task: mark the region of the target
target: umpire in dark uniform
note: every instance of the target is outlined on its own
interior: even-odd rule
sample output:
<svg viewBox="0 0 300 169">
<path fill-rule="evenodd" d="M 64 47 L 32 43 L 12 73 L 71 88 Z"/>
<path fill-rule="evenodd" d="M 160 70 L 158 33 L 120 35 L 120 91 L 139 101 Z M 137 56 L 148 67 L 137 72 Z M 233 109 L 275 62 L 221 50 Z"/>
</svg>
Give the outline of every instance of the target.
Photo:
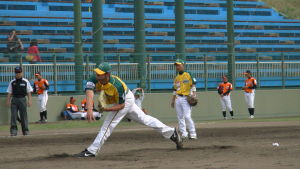
<svg viewBox="0 0 300 169">
<path fill-rule="evenodd" d="M 15 70 L 15 79 L 10 82 L 8 87 L 7 90 L 8 95 L 7 96 L 7 103 L 8 107 L 10 104 L 11 108 L 11 123 L 10 132 L 11 136 L 17 136 L 17 132 L 18 128 L 17 127 L 17 123 L 18 111 L 19 111 L 22 129 L 22 132 L 24 136 L 29 134 L 28 124 L 27 111 L 27 103 L 29 107 L 30 105 L 31 107 L 31 93 L 33 90 L 28 80 L 22 77 L 23 76 L 22 69 L 21 67 L 16 67 Z M 28 98 L 28 103 L 26 97 L 26 95 Z"/>
</svg>

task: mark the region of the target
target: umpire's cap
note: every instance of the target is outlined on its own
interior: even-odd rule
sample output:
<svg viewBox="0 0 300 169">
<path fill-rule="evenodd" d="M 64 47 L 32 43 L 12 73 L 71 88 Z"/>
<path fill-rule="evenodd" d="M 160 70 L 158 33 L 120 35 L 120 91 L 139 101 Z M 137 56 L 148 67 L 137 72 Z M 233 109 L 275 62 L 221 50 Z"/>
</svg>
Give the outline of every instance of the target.
<svg viewBox="0 0 300 169">
<path fill-rule="evenodd" d="M 21 67 L 17 66 L 19 67 L 15 67 L 14 71 L 15 69 L 15 73 L 21 73 L 22 71 L 22 67 Z"/>
<path fill-rule="evenodd" d="M 102 75 L 110 71 L 111 67 L 109 64 L 110 63 L 105 62 L 103 63 L 102 63 L 96 68 L 94 70 L 98 75 Z"/>
</svg>

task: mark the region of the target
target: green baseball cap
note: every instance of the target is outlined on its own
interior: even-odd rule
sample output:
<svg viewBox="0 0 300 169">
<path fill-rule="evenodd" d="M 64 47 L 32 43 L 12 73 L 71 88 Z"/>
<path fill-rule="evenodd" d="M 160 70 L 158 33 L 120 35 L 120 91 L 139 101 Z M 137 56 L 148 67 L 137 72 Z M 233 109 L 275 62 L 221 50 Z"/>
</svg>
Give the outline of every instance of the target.
<svg viewBox="0 0 300 169">
<path fill-rule="evenodd" d="M 177 59 L 174 64 L 176 65 L 177 64 L 184 64 L 185 63 L 184 60 L 180 59 Z"/>
<path fill-rule="evenodd" d="M 97 74 L 102 75 L 110 71 L 111 67 L 109 64 L 110 63 L 105 62 L 103 63 L 102 63 L 96 68 L 94 70 Z"/>
</svg>

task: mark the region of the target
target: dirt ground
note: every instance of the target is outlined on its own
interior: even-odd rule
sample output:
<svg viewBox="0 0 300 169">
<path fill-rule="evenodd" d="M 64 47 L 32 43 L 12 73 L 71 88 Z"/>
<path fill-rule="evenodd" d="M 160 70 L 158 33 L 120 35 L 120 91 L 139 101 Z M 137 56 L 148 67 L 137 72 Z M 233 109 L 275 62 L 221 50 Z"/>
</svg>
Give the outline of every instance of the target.
<svg viewBox="0 0 300 169">
<path fill-rule="evenodd" d="M 169 140 L 165 139 L 153 130 L 139 125 L 123 127 L 118 127 L 106 143 L 96 158 L 82 159 L 72 158 L 72 154 L 80 152 L 88 146 L 93 140 L 97 132 L 98 128 L 86 129 L 74 129 L 56 132 L 49 131 L 45 132 L 33 131 L 30 136 L 6 137 L 7 133 L 0 133 L 0 169 L 94 169 L 101 168 L 105 169 L 114 168 L 126 169 L 141 168 L 150 169 L 154 168 L 163 169 L 190 169 L 194 168 L 207 169 L 300 169 L 300 121 L 290 121 L 288 122 L 265 122 L 203 123 L 197 124 L 198 140 L 190 141 L 184 141 L 184 150 L 176 150 L 174 143 Z M 279 143 L 278 147 L 271 145 L 275 142 Z"/>
</svg>

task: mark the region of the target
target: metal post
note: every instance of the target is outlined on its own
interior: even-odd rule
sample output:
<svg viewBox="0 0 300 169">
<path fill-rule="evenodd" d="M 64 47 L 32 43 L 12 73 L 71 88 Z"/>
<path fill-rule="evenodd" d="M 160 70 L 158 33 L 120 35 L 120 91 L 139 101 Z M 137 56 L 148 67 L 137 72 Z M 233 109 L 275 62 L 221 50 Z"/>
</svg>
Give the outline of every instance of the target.
<svg viewBox="0 0 300 169">
<path fill-rule="evenodd" d="M 151 58 L 149 54 L 148 56 L 147 59 L 148 57 L 147 70 L 147 83 L 148 85 L 147 89 L 148 93 L 151 93 Z"/>
<path fill-rule="evenodd" d="M 138 59 L 138 74 L 140 81 L 140 86 L 138 87 L 145 88 L 146 86 L 146 73 L 145 54 L 145 33 L 144 14 L 144 1 L 142 0 L 135 0 L 134 3 L 134 15 L 135 21 L 134 19 L 135 27 L 135 60 Z"/>
<path fill-rule="evenodd" d="M 104 57 L 103 40 L 103 4 L 102 0 L 93 0 L 92 7 L 92 23 L 93 29 L 92 33 L 93 37 L 93 48 L 94 62 L 98 65 L 104 61 Z"/>
<path fill-rule="evenodd" d="M 285 88 L 286 83 L 285 85 L 286 80 L 285 67 L 285 56 L 282 52 L 281 54 L 281 67 L 282 81 L 282 88 Z"/>
<path fill-rule="evenodd" d="M 54 93 L 57 94 L 57 65 L 56 56 L 54 53 L 53 58 L 53 74 L 54 78 L 53 76 L 54 86 Z"/>
<path fill-rule="evenodd" d="M 117 72 L 117 76 L 120 76 L 120 62 L 121 62 L 120 58 L 120 54 L 117 54 L 118 59 Z"/>
<path fill-rule="evenodd" d="M 259 58 L 259 54 L 256 54 L 256 65 L 257 71 L 256 69 L 257 74 L 257 78 L 256 76 L 258 84 L 257 87 L 260 88 L 260 72 L 259 65 L 260 61 Z"/>
<path fill-rule="evenodd" d="M 234 17 L 233 8 L 234 10 L 233 4 L 233 0 L 227 0 L 227 40 L 228 46 L 227 44 L 228 58 L 228 78 L 231 83 L 235 86 L 235 56 L 234 51 L 235 53 L 234 41 L 235 43 L 234 34 Z"/>
<path fill-rule="evenodd" d="M 175 0 L 175 51 L 178 59 L 179 58 L 184 60 L 186 59 L 185 52 L 185 23 L 184 18 L 185 20 L 184 11 L 184 0 Z"/>
<path fill-rule="evenodd" d="M 204 83 L 205 91 L 209 90 L 208 89 L 208 72 L 207 68 L 208 70 L 207 63 L 207 59 L 206 54 L 202 55 L 204 56 Z"/>
<path fill-rule="evenodd" d="M 77 92 L 83 91 L 83 65 L 82 46 L 82 34 L 81 29 L 82 25 L 81 16 L 81 0 L 75 0 L 73 1 L 74 7 L 74 28 L 75 50 L 74 48 L 75 56 L 75 88 Z"/>
<path fill-rule="evenodd" d="M 83 80 L 87 80 L 89 77 L 89 56 L 90 55 L 86 54 L 86 59 L 85 72 L 85 79 Z"/>
</svg>

